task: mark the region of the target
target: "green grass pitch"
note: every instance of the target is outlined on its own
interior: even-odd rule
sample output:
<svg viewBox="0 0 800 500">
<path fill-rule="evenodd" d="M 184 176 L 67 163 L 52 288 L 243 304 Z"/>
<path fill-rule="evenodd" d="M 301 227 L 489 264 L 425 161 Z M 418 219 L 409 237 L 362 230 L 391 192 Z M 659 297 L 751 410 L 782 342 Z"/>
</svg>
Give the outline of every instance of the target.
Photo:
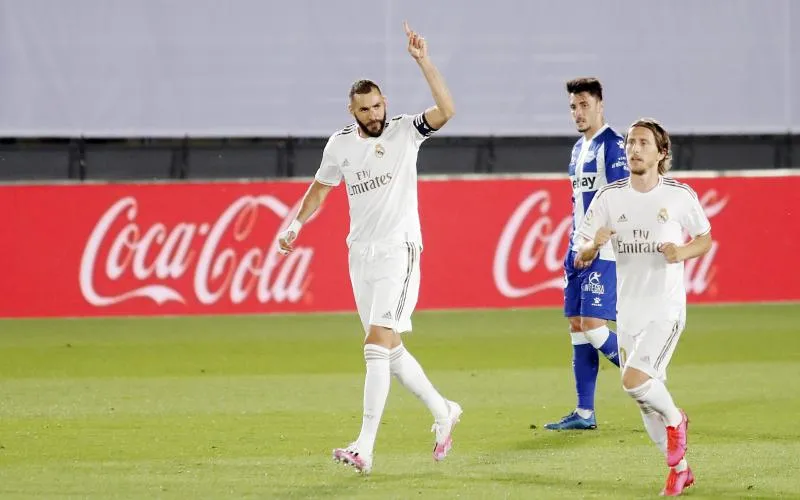
<svg viewBox="0 0 800 500">
<path fill-rule="evenodd" d="M 655 498 L 663 485 L 667 468 L 643 429 L 636 405 L 621 390 L 618 370 L 602 359 L 597 393 L 598 431 L 552 434 L 541 425 L 566 413 L 574 404 L 570 345 L 565 322 L 557 309 L 534 310 L 425 312 L 415 314 L 415 331 L 404 340 L 442 393 L 465 407 L 451 455 L 442 463 L 432 462 L 432 420 L 425 407 L 394 381 L 377 442 L 373 475 L 365 478 L 331 460 L 331 449 L 352 442 L 360 427 L 363 370 L 360 327 L 355 314 L 332 315 L 0 321 L 0 498 Z M 687 495 L 692 498 L 800 497 L 800 304 L 690 307 L 686 329 L 670 367 L 668 387 L 691 418 L 688 457 L 698 479 Z"/>
</svg>

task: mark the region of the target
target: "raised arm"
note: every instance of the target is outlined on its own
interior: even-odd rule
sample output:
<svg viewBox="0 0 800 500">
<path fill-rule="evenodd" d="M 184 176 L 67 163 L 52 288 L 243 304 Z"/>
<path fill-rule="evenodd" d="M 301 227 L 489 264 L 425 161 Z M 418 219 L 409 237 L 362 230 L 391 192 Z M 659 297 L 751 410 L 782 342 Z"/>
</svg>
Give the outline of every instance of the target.
<svg viewBox="0 0 800 500">
<path fill-rule="evenodd" d="M 455 115 L 455 107 L 452 97 L 443 77 L 428 56 L 427 45 L 425 39 L 417 33 L 411 30 L 407 22 L 404 22 L 405 33 L 408 38 L 408 51 L 418 64 L 431 90 L 435 105 L 425 110 L 424 117 L 430 127 L 437 130 L 447 123 Z"/>
</svg>

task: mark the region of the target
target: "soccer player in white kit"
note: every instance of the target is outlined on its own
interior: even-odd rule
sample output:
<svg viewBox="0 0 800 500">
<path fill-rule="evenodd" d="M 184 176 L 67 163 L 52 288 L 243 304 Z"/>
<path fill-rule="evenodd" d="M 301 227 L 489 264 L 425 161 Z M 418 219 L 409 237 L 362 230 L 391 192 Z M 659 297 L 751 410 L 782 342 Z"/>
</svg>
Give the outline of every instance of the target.
<svg viewBox="0 0 800 500">
<path fill-rule="evenodd" d="M 433 414 L 435 438 L 433 458 L 438 461 L 444 459 L 452 445 L 452 431 L 462 412 L 458 404 L 444 398 L 434 387 L 415 358 L 404 347 L 400 334 L 412 330 L 411 315 L 417 301 L 420 282 L 419 262 L 422 244 L 417 195 L 417 156 L 420 145 L 454 115 L 454 104 L 442 76 L 428 57 L 426 40 L 405 25 L 409 53 L 418 64 L 431 89 L 436 105 L 417 115 L 401 115 L 387 120 L 385 99 L 376 83 L 362 79 L 351 86 L 349 108 L 356 122 L 331 135 L 324 150 L 320 166 L 301 203 L 296 219 L 278 237 L 281 253 L 288 253 L 302 226 L 321 204 L 330 191 L 344 179 L 347 189 L 350 212 L 350 229 L 348 237 L 350 278 L 358 311 L 366 336 L 363 349 L 366 366 L 361 433 L 349 446 L 333 450 L 334 460 L 351 466 L 365 474 L 371 473 L 375 441 L 393 375 L 425 404 Z"/>
<path fill-rule="evenodd" d="M 639 405 L 647 433 L 665 455 L 670 470 L 662 495 L 678 496 L 695 481 L 686 459 L 688 417 L 676 405 L 665 385 L 667 368 L 684 328 L 686 319 L 686 292 L 684 282 L 684 261 L 705 254 L 711 247 L 711 226 L 695 192 L 688 185 L 663 176 L 669 168 L 670 142 L 668 134 L 659 123 L 651 119 L 640 119 L 630 127 L 625 141 L 630 177 L 607 185 L 599 191 L 593 200 L 578 231 L 584 240 L 579 258 L 587 263 L 595 259 L 601 247 L 611 240 L 617 261 L 617 320 L 620 361 L 623 388 Z M 685 232 L 692 238 L 686 244 Z"/>
</svg>

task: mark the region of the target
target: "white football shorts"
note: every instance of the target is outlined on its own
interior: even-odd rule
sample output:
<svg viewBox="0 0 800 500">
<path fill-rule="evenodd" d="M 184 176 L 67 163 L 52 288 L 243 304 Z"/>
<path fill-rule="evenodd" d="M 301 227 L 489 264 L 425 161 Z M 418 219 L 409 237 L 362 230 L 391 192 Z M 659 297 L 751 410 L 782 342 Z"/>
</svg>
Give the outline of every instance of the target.
<svg viewBox="0 0 800 500">
<path fill-rule="evenodd" d="M 349 252 L 349 268 L 352 287 L 357 308 L 365 333 L 369 332 L 370 324 L 391 329 L 398 333 L 412 331 L 411 316 L 418 300 L 420 281 L 420 266 L 419 259 L 422 247 L 418 244 L 409 242 L 378 244 L 369 244 L 352 242 Z"/>
<path fill-rule="evenodd" d="M 674 320 L 655 320 L 645 325 L 643 329 L 635 332 L 625 331 L 622 325 L 618 325 L 618 338 L 620 366 L 623 370 L 628 366 L 644 372 L 654 378 L 666 381 L 666 371 L 685 326 L 685 314 Z"/>
</svg>

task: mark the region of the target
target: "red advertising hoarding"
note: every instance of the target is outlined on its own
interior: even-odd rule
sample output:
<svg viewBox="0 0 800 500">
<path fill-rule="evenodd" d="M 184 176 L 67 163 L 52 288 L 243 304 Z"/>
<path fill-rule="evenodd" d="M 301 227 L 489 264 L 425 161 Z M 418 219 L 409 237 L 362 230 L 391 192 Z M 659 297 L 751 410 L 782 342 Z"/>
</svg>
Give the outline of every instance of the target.
<svg viewBox="0 0 800 500">
<path fill-rule="evenodd" d="M 275 236 L 289 221 L 305 189 L 306 182 L 257 182 L 245 183 L 129 184 L 0 186 L 0 209 L 5 216 L 0 254 L 5 267 L 0 285 L 0 317 L 262 313 L 354 310 L 347 266 L 348 209 L 344 189 L 336 189 L 316 216 L 305 225 L 294 253 L 286 258 L 276 253 Z M 561 305 L 563 281 L 562 261 L 571 227 L 569 183 L 561 179 L 487 179 L 423 180 L 418 187 L 423 230 L 422 281 L 418 309 L 555 306 Z M 689 302 L 732 302 L 800 300 L 800 272 L 790 259 L 800 248 L 793 200 L 800 191 L 800 176 L 780 177 L 722 177 L 685 179 L 697 192 L 711 220 L 714 246 L 707 255 L 686 264 Z"/>
</svg>

